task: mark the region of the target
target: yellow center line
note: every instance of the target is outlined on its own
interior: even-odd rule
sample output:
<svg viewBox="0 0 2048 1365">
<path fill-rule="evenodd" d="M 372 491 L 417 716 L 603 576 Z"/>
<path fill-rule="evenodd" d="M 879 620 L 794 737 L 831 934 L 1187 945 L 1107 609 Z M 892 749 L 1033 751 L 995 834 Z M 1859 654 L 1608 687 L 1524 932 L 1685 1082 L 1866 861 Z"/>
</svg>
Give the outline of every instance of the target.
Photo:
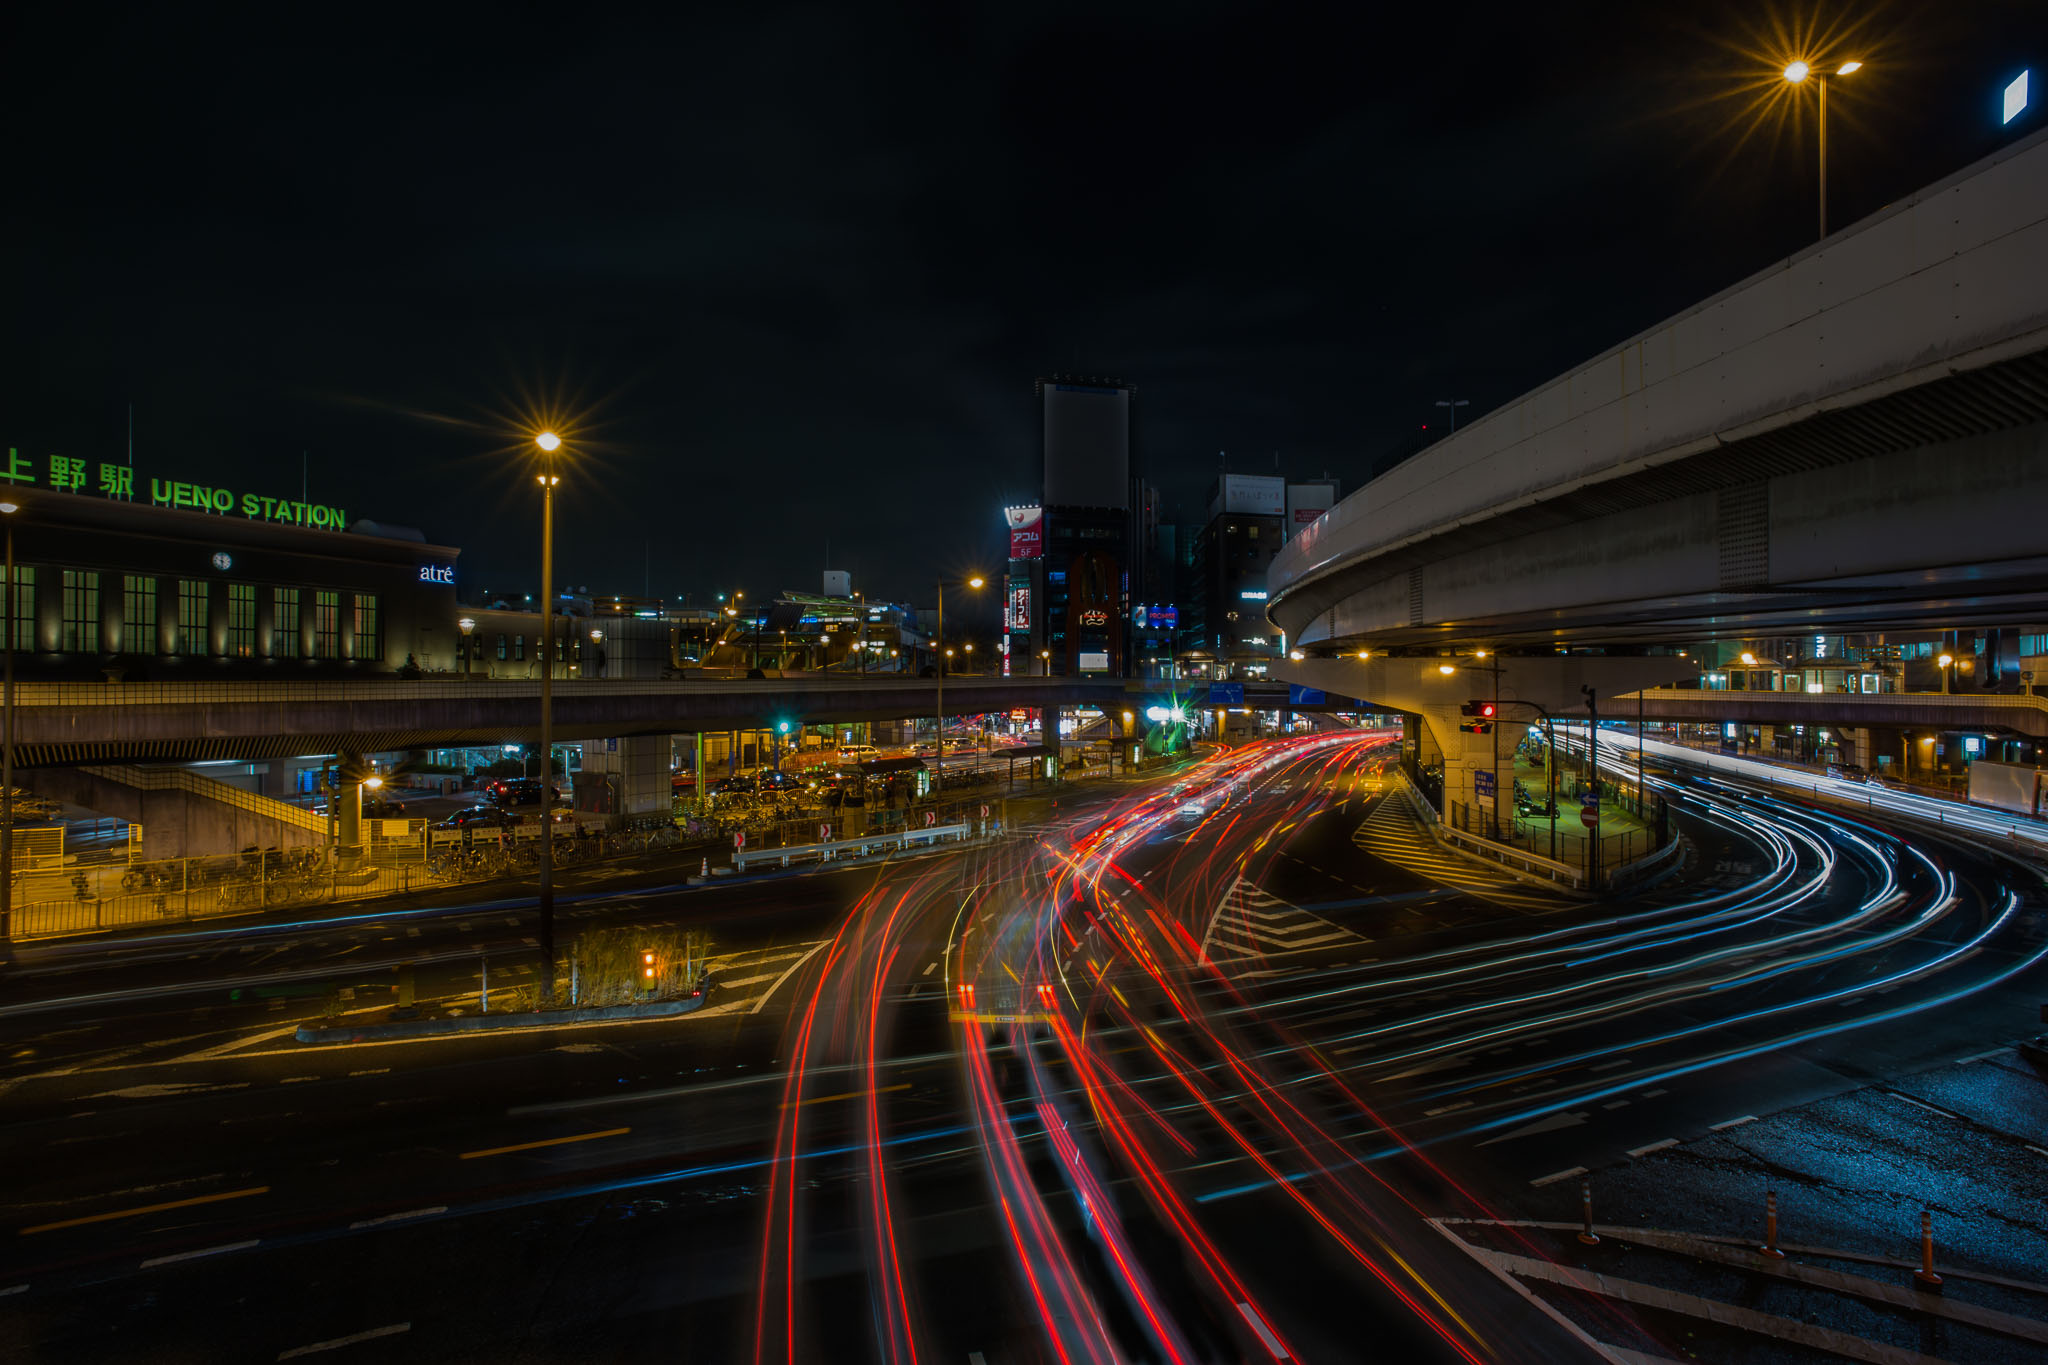
<svg viewBox="0 0 2048 1365">
<path fill-rule="evenodd" d="M 1006 961 L 1001 964 L 1006 973 L 1010 975 L 1011 979 L 1016 983 L 1021 985 L 1021 980 Z"/>
<path fill-rule="evenodd" d="M 207 1204 L 268 1193 L 270 1186 L 258 1186 L 239 1190 L 206 1195 L 26 1227 L 19 1230 L 19 1235 L 27 1235 L 148 1214 L 185 1207 Z"/>
<path fill-rule="evenodd" d="M 906 1082 L 871 1090 L 860 1090 L 812 1098 L 797 1102 L 797 1107 L 800 1107 L 874 1095 L 898 1092 L 912 1088 L 911 1083 Z"/>
<path fill-rule="evenodd" d="M 598 1139 L 626 1134 L 631 1131 L 630 1127 L 620 1127 L 576 1135 L 566 1136 L 463 1153 L 460 1159 L 466 1160 Z"/>
</svg>

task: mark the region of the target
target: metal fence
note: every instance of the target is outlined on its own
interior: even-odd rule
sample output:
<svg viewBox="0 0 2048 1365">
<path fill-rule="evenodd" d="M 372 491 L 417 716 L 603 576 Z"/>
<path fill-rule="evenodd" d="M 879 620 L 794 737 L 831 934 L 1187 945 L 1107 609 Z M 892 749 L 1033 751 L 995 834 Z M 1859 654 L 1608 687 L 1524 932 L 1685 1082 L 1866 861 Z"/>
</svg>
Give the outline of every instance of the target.
<svg viewBox="0 0 2048 1365">
<path fill-rule="evenodd" d="M 181 922 L 398 895 L 468 882 L 527 875 L 539 869 L 538 825 L 510 829 L 502 842 L 496 830 L 484 831 L 464 845 L 458 832 L 429 830 L 424 821 L 377 821 L 392 831 L 366 829 L 366 842 L 358 848 L 309 847 L 132 862 L 119 855 L 87 855 L 18 871 L 14 878 L 12 932 L 21 939 Z M 554 866 L 567 867 L 681 848 L 684 840 L 672 824 L 654 829 L 581 834 L 559 829 L 553 844 Z"/>
</svg>

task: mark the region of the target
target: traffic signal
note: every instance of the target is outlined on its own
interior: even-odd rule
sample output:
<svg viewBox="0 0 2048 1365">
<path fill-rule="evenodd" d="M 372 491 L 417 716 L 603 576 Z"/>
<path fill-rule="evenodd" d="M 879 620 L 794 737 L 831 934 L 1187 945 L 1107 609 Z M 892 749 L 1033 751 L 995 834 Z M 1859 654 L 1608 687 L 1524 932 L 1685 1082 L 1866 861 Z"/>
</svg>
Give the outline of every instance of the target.
<svg viewBox="0 0 2048 1365">
<path fill-rule="evenodd" d="M 1461 715 L 1491 721 L 1496 716 L 1496 704 L 1490 701 L 1474 700 L 1461 705 Z"/>
<path fill-rule="evenodd" d="M 1493 728 L 1491 722 L 1480 721 L 1463 723 L 1459 726 L 1461 732 L 1479 735 L 1490 734 Z"/>
</svg>

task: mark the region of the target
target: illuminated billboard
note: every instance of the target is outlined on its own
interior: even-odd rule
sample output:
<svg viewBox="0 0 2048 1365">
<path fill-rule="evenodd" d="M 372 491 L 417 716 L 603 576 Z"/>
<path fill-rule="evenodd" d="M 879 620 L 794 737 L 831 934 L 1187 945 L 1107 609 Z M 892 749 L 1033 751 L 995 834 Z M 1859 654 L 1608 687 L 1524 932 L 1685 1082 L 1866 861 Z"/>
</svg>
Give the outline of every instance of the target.
<svg viewBox="0 0 2048 1365">
<path fill-rule="evenodd" d="M 1043 552 L 1043 511 L 1039 506 L 1021 506 L 1005 508 L 1005 517 L 1009 530 L 1010 543 L 1009 558 L 1013 560 L 1042 558 Z"/>
</svg>

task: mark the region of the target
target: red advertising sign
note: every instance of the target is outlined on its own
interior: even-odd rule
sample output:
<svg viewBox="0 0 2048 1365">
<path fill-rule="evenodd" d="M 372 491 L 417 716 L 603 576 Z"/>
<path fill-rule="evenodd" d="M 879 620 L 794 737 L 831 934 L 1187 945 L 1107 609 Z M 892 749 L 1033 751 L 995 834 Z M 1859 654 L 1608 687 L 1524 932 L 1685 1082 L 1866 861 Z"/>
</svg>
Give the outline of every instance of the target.
<svg viewBox="0 0 2048 1365">
<path fill-rule="evenodd" d="M 1043 553 L 1043 514 L 1041 508 L 1034 506 L 1005 508 L 1005 516 L 1010 534 L 1009 556 L 1012 560 L 1041 558 Z"/>
</svg>

